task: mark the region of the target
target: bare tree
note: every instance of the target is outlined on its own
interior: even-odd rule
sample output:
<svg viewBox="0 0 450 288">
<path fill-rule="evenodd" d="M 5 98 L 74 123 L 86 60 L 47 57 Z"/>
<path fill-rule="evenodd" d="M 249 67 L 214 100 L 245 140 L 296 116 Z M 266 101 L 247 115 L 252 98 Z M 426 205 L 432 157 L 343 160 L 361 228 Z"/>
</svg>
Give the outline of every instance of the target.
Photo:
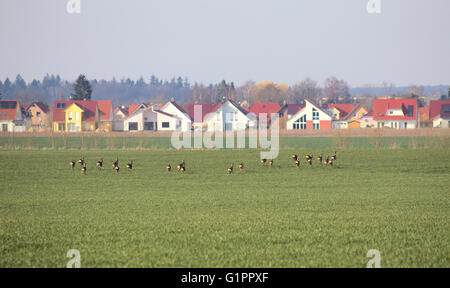
<svg viewBox="0 0 450 288">
<path fill-rule="evenodd" d="M 318 100 L 321 94 L 321 89 L 316 81 L 309 79 L 311 78 L 307 78 L 296 84 L 294 84 L 291 88 L 291 99 L 293 103 L 299 104 L 303 103 L 304 99 L 310 99 L 314 101 Z"/>
<path fill-rule="evenodd" d="M 324 85 L 323 92 L 323 96 L 327 98 L 329 103 L 347 103 L 351 101 L 351 96 L 349 91 L 349 87 L 346 81 L 342 79 L 338 79 L 335 77 L 330 77 L 325 80 Z"/>
</svg>

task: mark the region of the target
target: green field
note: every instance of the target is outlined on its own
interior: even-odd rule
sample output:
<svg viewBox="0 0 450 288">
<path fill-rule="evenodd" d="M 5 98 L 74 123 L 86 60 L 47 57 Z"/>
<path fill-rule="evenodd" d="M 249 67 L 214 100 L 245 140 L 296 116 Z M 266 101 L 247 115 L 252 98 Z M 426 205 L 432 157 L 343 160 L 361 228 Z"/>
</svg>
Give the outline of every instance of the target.
<svg viewBox="0 0 450 288">
<path fill-rule="evenodd" d="M 313 147 L 294 151 L 302 155 L 302 168 L 295 168 L 290 157 L 294 150 L 282 150 L 273 168 L 260 166 L 258 150 L 177 151 L 173 150 L 125 151 L 92 150 L 86 151 L 67 150 L 61 151 L 0 151 L 0 267 L 66 267 L 68 249 L 78 249 L 81 253 L 81 267 L 365 267 L 368 260 L 366 253 L 370 248 L 381 251 L 381 267 L 450 267 L 450 149 L 354 149 L 338 150 L 338 160 L 334 168 L 319 167 L 315 161 L 312 168 L 305 167 L 304 154 L 331 153 L 333 140 L 315 140 L 311 138 L 300 144 L 293 142 L 284 145 Z M 88 167 L 87 175 L 82 175 L 78 166 L 73 172 L 67 162 L 85 155 Z M 188 173 L 166 172 L 164 167 L 170 162 L 174 168 L 184 158 Z M 232 161 L 236 166 L 242 161 L 246 166 L 244 171 L 227 175 L 226 170 Z M 115 176 L 110 165 L 117 154 L 121 162 L 121 172 Z M 105 161 L 105 169 L 101 172 L 95 168 L 95 162 L 102 157 Z M 126 171 L 125 162 L 134 159 L 133 172 Z"/>
</svg>

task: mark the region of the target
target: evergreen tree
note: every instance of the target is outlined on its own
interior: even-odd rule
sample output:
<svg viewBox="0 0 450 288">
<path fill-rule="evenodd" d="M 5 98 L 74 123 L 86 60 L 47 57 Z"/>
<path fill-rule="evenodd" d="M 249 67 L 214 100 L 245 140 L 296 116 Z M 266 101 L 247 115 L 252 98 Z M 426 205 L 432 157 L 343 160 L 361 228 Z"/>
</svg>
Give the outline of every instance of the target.
<svg viewBox="0 0 450 288">
<path fill-rule="evenodd" d="M 176 83 L 176 88 L 178 89 L 183 88 L 184 84 L 183 86 L 183 81 L 182 77 L 178 77 Z"/>
<path fill-rule="evenodd" d="M 20 74 L 19 73 L 16 77 L 16 79 L 14 83 L 15 90 L 16 89 L 25 89 L 26 87 L 26 83 L 23 78 L 22 78 Z"/>
<path fill-rule="evenodd" d="M 219 103 L 225 100 L 226 100 L 228 93 L 228 85 L 225 80 L 223 80 L 217 85 L 216 90 L 216 99 L 217 103 Z"/>
<path fill-rule="evenodd" d="M 90 84 L 85 75 L 81 74 L 76 81 L 74 85 L 74 92 L 71 96 L 71 100 L 91 100 L 92 89 Z"/>
<path fill-rule="evenodd" d="M 12 88 L 12 84 L 10 80 L 8 79 L 10 78 L 6 78 L 4 84 L 3 82 L 3 87 L 2 92 L 3 90 L 3 94 L 6 98 L 10 93 Z"/>
<path fill-rule="evenodd" d="M 138 87 L 142 87 L 141 88 L 146 86 L 146 83 L 143 77 L 141 76 L 136 83 L 137 88 Z"/>
</svg>

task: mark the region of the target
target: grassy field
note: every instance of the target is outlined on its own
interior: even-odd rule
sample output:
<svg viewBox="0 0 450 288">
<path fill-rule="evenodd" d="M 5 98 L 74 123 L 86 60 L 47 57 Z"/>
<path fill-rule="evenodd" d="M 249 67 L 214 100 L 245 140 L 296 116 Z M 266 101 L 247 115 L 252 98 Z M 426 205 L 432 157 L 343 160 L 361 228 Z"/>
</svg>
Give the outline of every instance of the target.
<svg viewBox="0 0 450 288">
<path fill-rule="evenodd" d="M 295 151 L 284 148 L 272 168 L 260 166 L 258 150 L 179 151 L 169 150 L 141 151 L 101 150 L 79 151 L 0 151 L 0 267 L 66 267 L 68 249 L 78 249 L 81 253 L 81 267 L 359 267 L 366 267 L 368 249 L 378 249 L 381 253 L 381 267 L 450 267 L 450 160 L 450 149 L 350 149 L 339 151 L 337 164 L 334 168 L 319 167 L 315 161 L 313 168 L 305 167 L 304 154 L 332 153 L 318 142 L 316 149 L 294 150 L 301 154 L 303 167 L 296 169 L 289 156 Z M 79 158 L 82 153 L 85 157 L 88 167 L 87 175 L 80 175 L 79 166 L 72 172 L 67 162 Z M 170 162 L 174 168 L 183 158 L 187 164 L 187 174 L 177 172 L 167 173 L 164 167 Z M 237 166 L 243 160 L 246 170 L 227 175 L 226 170 L 232 161 Z M 115 176 L 110 164 L 117 155 L 121 161 L 121 172 Z M 99 172 L 94 164 L 101 156 L 105 159 L 105 169 Z M 124 162 L 134 159 L 134 172 L 126 171 Z"/>
<path fill-rule="evenodd" d="M 130 133 L 123 133 L 123 135 L 111 137 L 92 134 L 85 136 L 63 136 L 59 135 L 54 137 L 18 136 L 14 136 L 10 134 L 6 137 L 0 137 L 0 150 L 86 150 L 90 149 L 97 150 L 128 150 L 144 149 L 148 150 L 161 149 L 173 149 L 170 137 L 153 137 L 134 135 L 130 136 Z M 374 148 L 403 149 L 431 148 L 450 149 L 450 135 L 443 135 L 439 136 L 391 136 L 367 137 L 280 137 L 280 148 L 285 149 L 370 149 Z M 247 147 L 249 142 L 247 137 L 246 139 Z"/>
</svg>

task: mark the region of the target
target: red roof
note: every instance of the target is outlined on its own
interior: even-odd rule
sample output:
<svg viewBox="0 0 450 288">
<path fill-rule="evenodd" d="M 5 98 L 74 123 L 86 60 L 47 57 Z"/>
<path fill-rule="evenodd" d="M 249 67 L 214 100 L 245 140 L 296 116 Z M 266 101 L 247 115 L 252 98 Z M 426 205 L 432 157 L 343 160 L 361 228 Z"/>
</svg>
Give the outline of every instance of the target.
<svg viewBox="0 0 450 288">
<path fill-rule="evenodd" d="M 0 120 L 16 120 L 17 112 L 18 107 L 20 107 L 20 102 L 17 100 L 0 100 Z"/>
<path fill-rule="evenodd" d="M 438 116 L 442 114 L 447 114 L 450 112 L 446 112 L 448 107 L 450 104 L 450 100 L 432 100 L 431 102 L 430 100 L 429 119 L 433 119 Z"/>
<path fill-rule="evenodd" d="M 416 120 L 417 110 L 417 99 L 375 99 L 373 103 L 373 110 L 374 120 Z M 401 109 L 404 115 L 387 115 L 388 109 L 394 109 L 396 110 Z M 408 109 L 409 105 L 413 107 L 412 116 L 408 116 Z"/>
<path fill-rule="evenodd" d="M 194 119 L 194 105 L 199 106 L 201 106 L 202 118 L 201 120 L 203 121 L 206 115 L 217 110 L 221 105 L 221 103 L 217 104 L 187 104 L 183 106 L 185 106 L 184 109 L 186 112 L 190 117 L 192 119 L 195 121 L 197 121 L 197 119 Z"/>
<path fill-rule="evenodd" d="M 266 102 L 264 103 L 255 103 L 250 107 L 249 112 L 255 114 L 259 116 L 262 113 L 266 113 L 267 115 L 267 121 L 270 121 L 271 115 L 271 113 L 278 113 L 281 108 L 279 104 L 278 103 Z"/>
<path fill-rule="evenodd" d="M 106 121 L 111 120 L 112 106 L 112 101 L 108 100 L 103 100 L 105 101 L 97 101 L 98 107 L 100 114 L 100 120 Z"/>
<path fill-rule="evenodd" d="M 53 121 L 58 122 L 64 122 L 65 120 L 65 109 L 74 104 L 78 105 L 84 111 L 83 116 L 83 121 L 95 121 L 95 115 L 97 107 L 97 102 L 99 101 L 68 101 L 60 100 L 54 102 L 53 113 Z M 63 107 L 59 107 L 58 103 L 59 104 L 65 104 L 65 106 Z"/>
</svg>

